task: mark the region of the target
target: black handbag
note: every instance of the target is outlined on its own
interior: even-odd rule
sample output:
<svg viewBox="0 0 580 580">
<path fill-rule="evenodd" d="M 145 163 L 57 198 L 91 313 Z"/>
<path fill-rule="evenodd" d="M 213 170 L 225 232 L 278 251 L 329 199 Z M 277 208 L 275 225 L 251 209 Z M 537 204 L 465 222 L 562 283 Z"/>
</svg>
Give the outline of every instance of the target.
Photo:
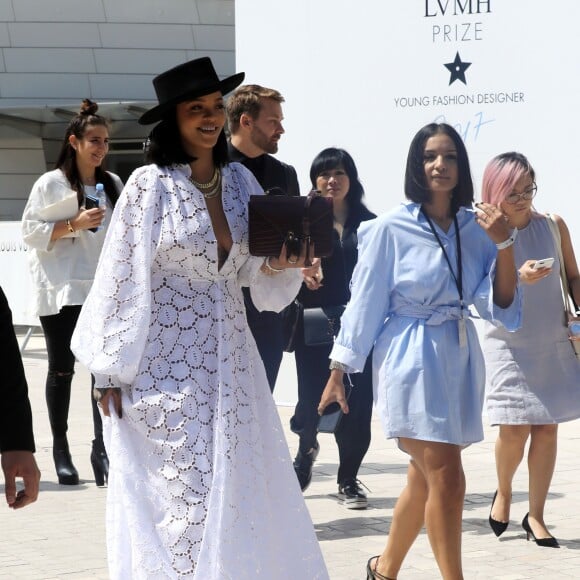
<svg viewBox="0 0 580 580">
<path fill-rule="evenodd" d="M 284 309 L 281 314 L 283 327 L 283 350 L 290 353 L 294 352 L 295 348 L 296 337 L 299 320 L 303 310 L 302 304 L 295 299 L 291 304 Z"/>
<path fill-rule="evenodd" d="M 332 199 L 311 193 L 307 196 L 293 197 L 272 193 L 268 195 L 251 195 L 249 202 L 249 250 L 251 255 L 263 257 L 278 257 L 285 242 L 288 255 L 299 256 L 302 242 L 314 242 L 314 257 L 326 257 L 332 255 L 333 245 L 333 214 Z M 310 265 L 312 256 L 307 255 L 306 265 Z"/>
<path fill-rule="evenodd" d="M 326 306 L 322 307 L 304 308 L 304 341 L 307 346 L 319 346 L 332 344 L 340 329 L 340 318 L 344 310 L 345 306 Z"/>
</svg>

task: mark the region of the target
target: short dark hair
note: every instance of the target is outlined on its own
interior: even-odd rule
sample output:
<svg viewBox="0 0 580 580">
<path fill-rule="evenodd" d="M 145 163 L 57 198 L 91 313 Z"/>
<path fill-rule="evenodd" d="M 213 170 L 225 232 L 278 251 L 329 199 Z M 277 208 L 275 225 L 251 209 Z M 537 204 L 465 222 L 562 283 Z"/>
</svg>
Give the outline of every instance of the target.
<svg viewBox="0 0 580 580">
<path fill-rule="evenodd" d="M 155 126 L 150 133 L 145 143 L 145 158 L 147 163 L 154 163 L 160 166 L 168 166 L 174 164 L 188 164 L 196 159 L 189 155 L 184 149 L 181 135 L 177 124 L 176 111 L 174 106 L 174 112 Z M 228 163 L 229 159 L 227 145 L 227 141 L 223 129 L 220 133 L 216 144 L 213 148 L 213 160 L 216 166 L 220 167 Z"/>
<path fill-rule="evenodd" d="M 474 199 L 474 190 L 469 161 L 466 148 L 458 132 L 451 126 L 445 123 L 431 123 L 420 129 L 414 137 L 411 143 L 407 159 L 404 186 L 405 196 L 412 201 L 419 203 L 429 202 L 431 198 L 431 192 L 427 184 L 424 166 L 424 151 L 427 140 L 437 134 L 444 134 L 451 138 L 455 145 L 457 153 L 458 177 L 458 182 L 453 191 L 451 206 L 454 214 L 462 206 L 470 207 Z"/>
<path fill-rule="evenodd" d="M 234 134 L 238 131 L 240 124 L 240 119 L 242 114 L 248 114 L 253 120 L 257 119 L 262 108 L 263 99 L 271 99 L 278 103 L 284 103 L 284 97 L 277 90 L 253 84 L 239 86 L 228 98 L 226 102 L 226 111 L 228 126 L 230 133 Z"/>
<path fill-rule="evenodd" d="M 345 170 L 350 182 L 350 186 L 346 198 L 349 203 L 352 207 L 361 205 L 364 194 L 364 189 L 358 177 L 358 171 L 352 157 L 346 150 L 334 147 L 330 147 L 323 150 L 316 156 L 312 163 L 310 170 L 310 179 L 313 187 L 315 190 L 317 177 L 326 170 L 334 169 L 341 167 Z"/>
</svg>

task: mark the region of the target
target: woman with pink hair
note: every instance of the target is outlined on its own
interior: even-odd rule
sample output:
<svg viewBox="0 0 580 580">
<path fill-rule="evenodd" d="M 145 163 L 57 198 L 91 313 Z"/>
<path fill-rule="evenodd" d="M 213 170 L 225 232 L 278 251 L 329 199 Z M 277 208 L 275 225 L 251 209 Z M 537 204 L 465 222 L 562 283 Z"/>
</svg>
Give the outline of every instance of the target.
<svg viewBox="0 0 580 580">
<path fill-rule="evenodd" d="M 509 333 L 500 327 L 485 323 L 484 351 L 487 371 L 486 408 L 491 425 L 499 425 L 499 432 L 495 447 L 498 486 L 492 502 L 489 523 L 496 536 L 500 536 L 508 527 L 512 494 L 512 479 L 523 457 L 526 443 L 530 438 L 528 456 L 529 482 L 529 510 L 521 523 L 529 540 L 531 536 L 538 546 L 559 547 L 557 540 L 550 534 L 544 521 L 544 508 L 555 465 L 558 423 L 580 418 L 580 402 L 579 361 L 575 356 L 566 328 L 560 278 L 559 252 L 550 221 L 554 220 L 560 234 L 561 248 L 571 294 L 580 303 L 580 276 L 568 228 L 560 216 L 544 216 L 533 209 L 532 202 L 537 190 L 535 171 L 523 154 L 511 152 L 499 155 L 490 161 L 484 172 L 482 188 L 482 201 L 499 206 L 517 236 L 514 245 L 515 260 L 523 290 L 523 324 L 517 332 Z"/>
</svg>

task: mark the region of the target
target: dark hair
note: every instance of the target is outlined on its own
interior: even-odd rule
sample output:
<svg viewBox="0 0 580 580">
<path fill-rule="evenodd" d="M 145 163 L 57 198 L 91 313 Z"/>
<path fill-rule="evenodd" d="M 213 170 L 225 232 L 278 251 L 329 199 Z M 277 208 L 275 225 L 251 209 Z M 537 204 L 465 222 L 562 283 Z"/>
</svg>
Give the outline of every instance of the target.
<svg viewBox="0 0 580 580">
<path fill-rule="evenodd" d="M 362 199 L 364 195 L 364 189 L 359 180 L 357 168 L 350 154 L 343 149 L 331 147 L 325 149 L 318 154 L 313 161 L 310 170 L 310 179 L 313 187 L 315 190 L 317 177 L 326 170 L 333 169 L 340 167 L 344 168 L 350 182 L 349 190 L 347 194 L 346 198 L 351 208 L 362 205 Z"/>
<path fill-rule="evenodd" d="M 412 201 L 418 203 L 429 202 L 431 198 L 431 193 L 427 184 L 424 166 L 424 151 L 427 140 L 437 134 L 445 134 L 454 142 L 457 152 L 458 182 L 452 193 L 451 209 L 454 214 L 462 206 L 470 207 L 473 203 L 474 195 L 473 184 L 468 156 L 464 143 L 457 131 L 451 126 L 445 123 L 431 123 L 420 129 L 411 142 L 407 159 L 404 188 L 405 196 Z"/>
<path fill-rule="evenodd" d="M 84 191 L 76 160 L 76 152 L 68 140 L 73 135 L 81 141 L 89 127 L 102 126 L 108 130 L 110 126 L 108 120 L 102 116 L 97 114 L 98 104 L 88 99 L 83 99 L 79 113 L 72 118 L 66 130 L 61 148 L 55 166 L 62 171 L 71 185 L 72 189 L 77 192 L 79 207 L 84 203 Z M 118 199 L 119 194 L 112 178 L 105 169 L 104 161 L 95 170 L 95 177 L 97 182 L 103 183 L 105 191 L 113 207 Z"/>
<path fill-rule="evenodd" d="M 172 114 L 169 114 L 166 118 L 156 125 L 150 133 L 144 145 L 146 163 L 154 163 L 160 166 L 168 166 L 174 164 L 188 164 L 196 159 L 188 154 L 183 147 L 183 142 L 177 122 L 175 106 Z M 215 165 L 220 167 L 228 163 L 229 159 L 227 146 L 227 142 L 223 129 L 219 135 L 216 144 L 213 148 L 213 160 Z"/>
</svg>

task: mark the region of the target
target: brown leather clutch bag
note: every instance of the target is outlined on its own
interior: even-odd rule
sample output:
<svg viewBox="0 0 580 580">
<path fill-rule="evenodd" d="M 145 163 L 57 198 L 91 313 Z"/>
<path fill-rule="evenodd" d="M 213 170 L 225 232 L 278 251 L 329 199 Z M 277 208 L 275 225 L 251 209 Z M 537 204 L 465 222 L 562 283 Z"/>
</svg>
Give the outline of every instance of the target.
<svg viewBox="0 0 580 580">
<path fill-rule="evenodd" d="M 265 257 L 278 257 L 285 242 L 288 254 L 299 255 L 302 241 L 314 242 L 314 257 L 326 257 L 331 255 L 333 247 L 333 218 L 332 199 L 311 194 L 307 196 L 294 197 L 282 195 L 262 195 L 250 196 L 249 207 L 249 250 L 251 255 Z M 307 266 L 310 261 L 311 256 L 307 256 Z"/>
</svg>

